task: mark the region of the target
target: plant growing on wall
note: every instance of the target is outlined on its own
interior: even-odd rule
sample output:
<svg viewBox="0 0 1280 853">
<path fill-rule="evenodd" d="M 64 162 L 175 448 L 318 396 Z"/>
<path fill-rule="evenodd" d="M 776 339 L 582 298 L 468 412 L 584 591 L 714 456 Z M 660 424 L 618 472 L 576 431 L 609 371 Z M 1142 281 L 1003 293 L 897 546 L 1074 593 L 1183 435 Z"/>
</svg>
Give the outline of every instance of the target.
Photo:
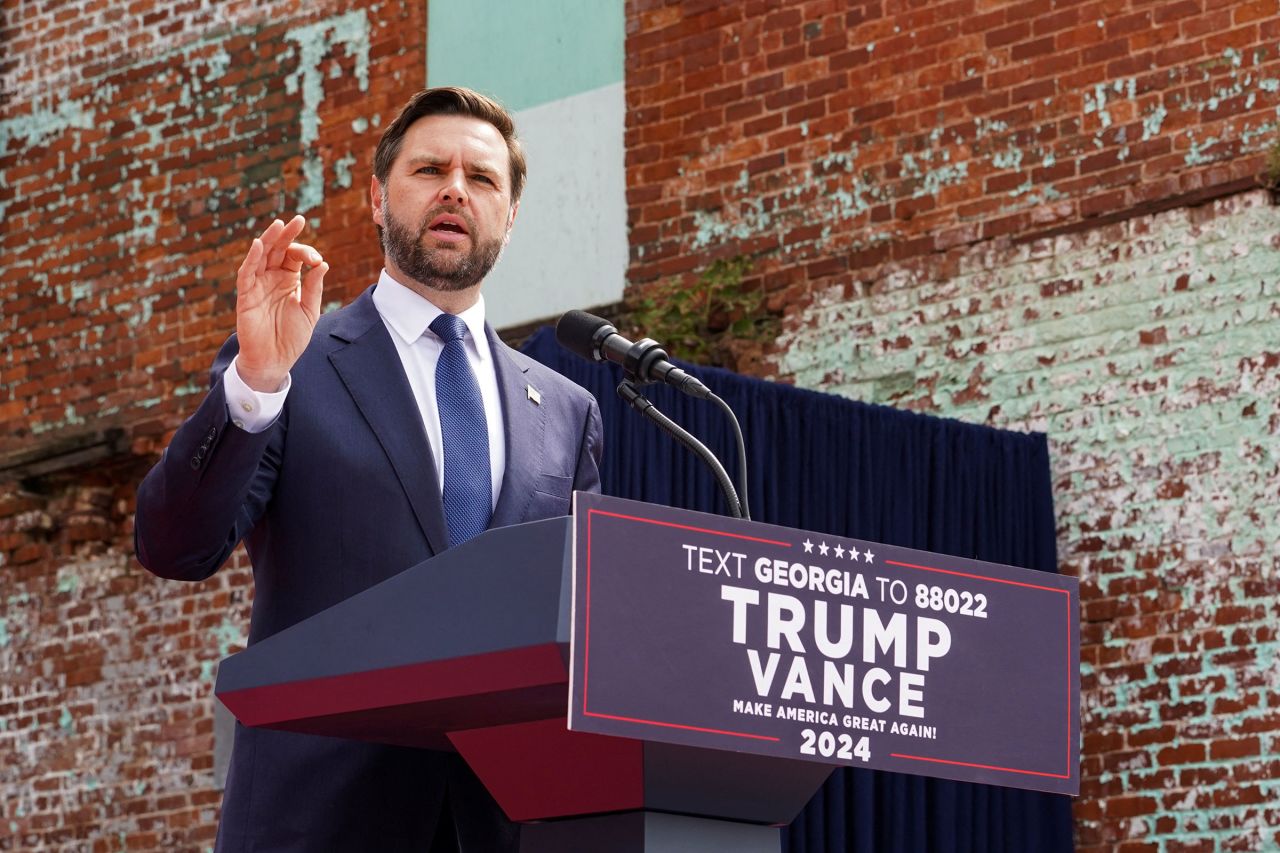
<svg viewBox="0 0 1280 853">
<path fill-rule="evenodd" d="M 650 285 L 641 297 L 628 306 L 625 321 L 635 335 L 652 337 L 662 342 L 671 356 L 685 361 L 736 369 L 738 357 L 745 347 L 773 340 L 777 334 L 777 320 L 767 310 L 763 286 L 745 288 L 742 282 L 753 266 L 747 257 L 739 256 L 729 259 L 717 259 L 704 269 L 692 285 L 676 277 Z"/>
</svg>

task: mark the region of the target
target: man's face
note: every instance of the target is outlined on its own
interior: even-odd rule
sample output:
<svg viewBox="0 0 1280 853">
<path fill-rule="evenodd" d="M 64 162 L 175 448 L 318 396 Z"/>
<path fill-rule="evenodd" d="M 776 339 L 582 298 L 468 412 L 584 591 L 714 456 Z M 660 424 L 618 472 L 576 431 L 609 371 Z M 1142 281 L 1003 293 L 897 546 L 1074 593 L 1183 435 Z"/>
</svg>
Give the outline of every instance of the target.
<svg viewBox="0 0 1280 853">
<path fill-rule="evenodd" d="M 496 261 L 507 242 L 516 211 L 511 202 L 509 150 L 497 129 L 483 120 L 465 116 L 439 115 L 421 118 L 409 127 L 385 185 L 373 178 L 371 193 L 374 221 L 383 227 L 382 241 L 387 263 L 429 289 L 444 291 L 464 290 L 480 283 Z"/>
</svg>

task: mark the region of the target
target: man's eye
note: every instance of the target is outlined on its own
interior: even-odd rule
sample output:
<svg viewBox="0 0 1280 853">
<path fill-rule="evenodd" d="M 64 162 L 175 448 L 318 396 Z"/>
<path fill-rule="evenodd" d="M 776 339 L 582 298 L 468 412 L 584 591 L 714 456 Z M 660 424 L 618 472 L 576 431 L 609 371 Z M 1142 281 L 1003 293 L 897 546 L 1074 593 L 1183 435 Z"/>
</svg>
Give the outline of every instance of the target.
<svg viewBox="0 0 1280 853">
<path fill-rule="evenodd" d="M 493 184 L 493 180 L 489 177 L 485 175 L 481 174 L 473 175 L 473 179 L 479 181 L 490 184 Z"/>
<path fill-rule="evenodd" d="M 422 166 L 417 171 L 418 173 L 435 174 L 439 173 L 439 168 L 432 166 Z"/>
</svg>

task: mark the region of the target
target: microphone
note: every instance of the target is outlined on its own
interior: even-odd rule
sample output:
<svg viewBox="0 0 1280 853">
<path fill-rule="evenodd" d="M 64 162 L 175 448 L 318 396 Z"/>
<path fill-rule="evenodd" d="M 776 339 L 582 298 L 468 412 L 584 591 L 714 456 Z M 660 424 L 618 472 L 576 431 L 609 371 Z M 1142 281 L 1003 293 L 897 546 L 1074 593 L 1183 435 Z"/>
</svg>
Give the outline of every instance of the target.
<svg viewBox="0 0 1280 853">
<path fill-rule="evenodd" d="M 619 334 L 614 326 L 603 318 L 578 310 L 572 310 L 562 316 L 556 325 L 556 337 L 561 346 L 589 361 L 609 361 L 619 365 L 630 378 L 639 383 L 664 382 L 693 397 L 710 400 L 714 395 L 701 381 L 671 363 L 665 350 L 654 340 L 645 338 L 633 343 Z"/>
</svg>

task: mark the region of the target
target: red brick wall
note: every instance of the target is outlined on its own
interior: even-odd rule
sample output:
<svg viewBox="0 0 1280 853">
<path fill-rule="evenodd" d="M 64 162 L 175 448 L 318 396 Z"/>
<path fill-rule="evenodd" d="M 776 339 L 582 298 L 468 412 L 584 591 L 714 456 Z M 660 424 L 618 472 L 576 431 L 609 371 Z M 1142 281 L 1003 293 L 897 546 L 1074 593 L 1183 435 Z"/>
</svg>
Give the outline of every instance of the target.
<svg viewBox="0 0 1280 853">
<path fill-rule="evenodd" d="M 771 290 L 826 280 L 833 275 L 1006 235 L 1020 236 L 1065 227 L 1251 179 L 1262 169 L 1262 151 L 1275 137 L 1280 69 L 1280 15 L 1274 2 L 1102 0 L 1098 2 L 803 2 L 776 4 L 759 1 L 727 4 L 636 2 L 629 6 L 627 54 L 628 110 L 627 136 L 633 284 L 684 272 L 704 263 L 706 252 L 753 254 Z M 778 298 L 792 303 L 801 290 Z"/>
<path fill-rule="evenodd" d="M 0 626 L 0 849 L 202 850 L 211 847 L 221 793 L 215 781 L 212 686 L 217 660 L 243 642 L 252 587 L 241 558 L 206 584 L 188 586 L 155 580 L 132 560 L 131 511 L 136 483 L 205 387 L 212 354 L 234 327 L 234 275 L 250 239 L 275 216 L 304 212 L 315 226 L 308 234 L 331 262 L 325 303 L 347 300 L 375 278 L 381 258 L 367 209 L 369 162 L 380 128 L 424 82 L 426 12 L 422 4 L 359 2 L 113 3 L 81 0 L 67 4 L 8 4 L 4 14 L 0 93 L 0 276 L 0 423 Z"/>
</svg>

